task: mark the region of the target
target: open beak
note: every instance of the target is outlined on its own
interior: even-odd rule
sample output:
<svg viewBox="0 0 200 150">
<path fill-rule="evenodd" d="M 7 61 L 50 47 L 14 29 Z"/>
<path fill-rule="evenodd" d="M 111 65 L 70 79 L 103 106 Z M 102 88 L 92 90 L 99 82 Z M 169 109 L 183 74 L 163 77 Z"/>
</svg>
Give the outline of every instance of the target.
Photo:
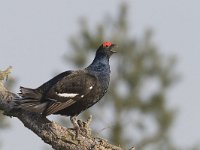
<svg viewBox="0 0 200 150">
<path fill-rule="evenodd" d="M 118 47 L 116 44 L 112 44 L 111 46 L 111 50 L 109 50 L 113 53 L 117 53 L 118 52 L 112 49 L 114 49 Z"/>
</svg>

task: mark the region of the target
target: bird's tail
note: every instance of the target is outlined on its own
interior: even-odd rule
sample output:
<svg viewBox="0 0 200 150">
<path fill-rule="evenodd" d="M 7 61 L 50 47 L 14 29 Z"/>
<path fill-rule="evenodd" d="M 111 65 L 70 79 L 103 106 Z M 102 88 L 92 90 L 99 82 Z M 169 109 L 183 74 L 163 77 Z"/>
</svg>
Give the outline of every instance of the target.
<svg viewBox="0 0 200 150">
<path fill-rule="evenodd" d="M 25 99 L 29 99 L 36 100 L 36 101 L 41 99 L 41 95 L 42 96 L 40 92 L 38 90 L 34 89 L 27 88 L 23 87 L 20 87 L 20 91 L 19 95 L 23 98 Z"/>
<path fill-rule="evenodd" d="M 43 103 L 41 102 L 42 96 L 42 95 L 37 89 L 33 89 L 22 87 L 20 87 L 20 91 L 19 95 L 22 97 L 17 99 L 16 98 L 15 103 L 16 103 L 18 108 L 21 108 L 29 111 L 34 112 L 42 113 L 45 109 L 47 105 L 47 103 Z"/>
</svg>

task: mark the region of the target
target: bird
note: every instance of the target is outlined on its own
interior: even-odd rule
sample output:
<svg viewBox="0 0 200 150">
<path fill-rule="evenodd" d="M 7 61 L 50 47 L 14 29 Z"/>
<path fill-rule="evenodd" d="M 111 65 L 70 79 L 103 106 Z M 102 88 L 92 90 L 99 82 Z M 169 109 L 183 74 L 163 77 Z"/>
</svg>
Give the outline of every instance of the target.
<svg viewBox="0 0 200 150">
<path fill-rule="evenodd" d="M 107 41 L 106 41 L 101 44 L 97 50 L 94 58 L 91 64 L 87 67 L 83 69 L 66 71 L 59 74 L 35 89 L 30 88 L 20 87 L 20 99 L 16 102 L 19 108 L 32 112 L 38 113 L 45 117 L 52 114 L 58 114 L 66 116 L 70 116 L 71 122 L 75 128 L 78 128 L 77 117 L 80 113 L 84 111 L 98 102 L 105 94 L 107 92 L 110 80 L 110 69 L 109 60 L 112 54 L 117 53 L 113 49 L 117 45 Z"/>
</svg>

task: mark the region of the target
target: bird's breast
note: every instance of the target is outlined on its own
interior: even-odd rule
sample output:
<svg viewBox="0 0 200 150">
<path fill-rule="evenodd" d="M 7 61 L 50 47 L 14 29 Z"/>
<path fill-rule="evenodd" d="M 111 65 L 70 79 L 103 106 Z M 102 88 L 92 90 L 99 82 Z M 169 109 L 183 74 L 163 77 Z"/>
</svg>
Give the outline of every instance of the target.
<svg viewBox="0 0 200 150">
<path fill-rule="evenodd" d="M 104 74 L 102 73 L 98 75 L 98 80 L 95 87 L 93 91 L 91 91 L 91 101 L 95 103 L 99 101 L 105 94 L 107 91 L 109 84 L 110 80 L 110 76 L 109 73 Z"/>
</svg>

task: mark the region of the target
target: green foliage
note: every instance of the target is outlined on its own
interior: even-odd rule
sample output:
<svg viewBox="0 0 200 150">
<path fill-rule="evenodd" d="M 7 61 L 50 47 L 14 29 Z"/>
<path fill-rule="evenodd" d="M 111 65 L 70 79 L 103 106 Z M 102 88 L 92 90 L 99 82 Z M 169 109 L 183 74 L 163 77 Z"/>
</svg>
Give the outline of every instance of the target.
<svg viewBox="0 0 200 150">
<path fill-rule="evenodd" d="M 88 26 L 86 19 L 82 19 L 80 23 L 80 34 L 77 35 L 71 38 L 71 45 L 74 52 L 72 56 L 66 56 L 68 61 L 79 67 L 87 66 L 88 55 L 95 51 L 98 46 L 105 40 L 111 41 L 118 45 L 117 54 L 111 58 L 112 69 L 111 84 L 107 95 L 102 102 L 98 104 L 95 107 L 85 112 L 93 114 L 95 118 L 99 117 L 96 122 L 100 124 L 106 122 L 105 127 L 111 124 L 111 128 L 106 129 L 108 133 L 108 137 L 113 143 L 127 148 L 134 144 L 137 150 L 144 150 L 148 149 L 159 150 L 174 150 L 176 149 L 169 137 L 169 130 L 174 119 L 174 111 L 170 109 L 166 106 L 166 95 L 168 90 L 176 80 L 177 76 L 174 71 L 175 59 L 174 57 L 167 58 L 161 55 L 158 51 L 158 49 L 152 40 L 152 30 L 147 30 L 142 38 L 138 39 L 131 37 L 129 32 L 131 28 L 128 23 L 127 18 L 128 11 L 126 4 L 123 3 L 120 7 L 118 17 L 114 18 L 110 16 L 106 18 L 93 30 Z M 108 117 L 112 115 L 109 119 Z"/>
</svg>

